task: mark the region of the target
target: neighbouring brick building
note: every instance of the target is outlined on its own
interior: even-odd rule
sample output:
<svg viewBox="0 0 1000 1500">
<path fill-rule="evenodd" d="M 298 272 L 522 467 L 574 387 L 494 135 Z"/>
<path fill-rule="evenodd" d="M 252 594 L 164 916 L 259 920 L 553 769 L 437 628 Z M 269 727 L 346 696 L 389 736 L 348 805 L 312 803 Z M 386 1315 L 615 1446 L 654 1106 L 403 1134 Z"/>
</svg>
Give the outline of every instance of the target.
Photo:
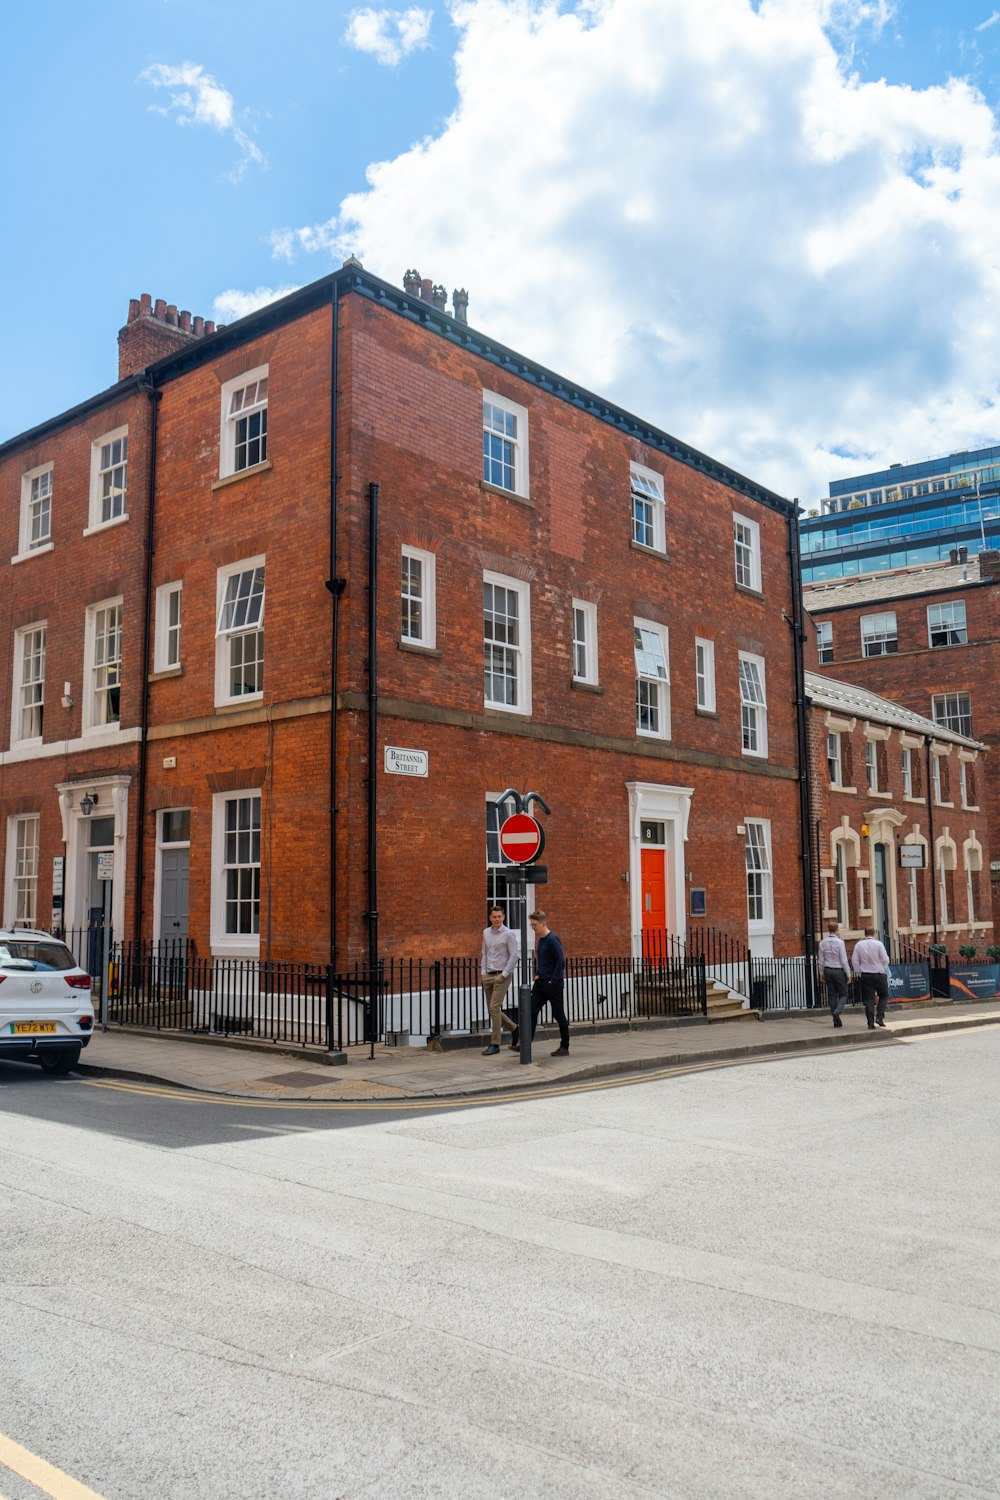
<svg viewBox="0 0 1000 1500">
<path fill-rule="evenodd" d="M 993 926 L 989 892 L 988 818 L 980 797 L 984 789 L 985 746 L 860 687 L 807 671 L 817 865 L 817 906 L 823 923 L 836 918 L 843 938 L 858 939 L 868 925 L 874 926 L 891 954 L 905 937 L 922 946 L 941 940 L 957 955 L 957 945 L 990 943 Z"/>
<path fill-rule="evenodd" d="M 341 271 L 223 330 L 146 297 L 133 303 L 120 339 L 120 383 L 98 398 L 0 446 L 0 491 L 9 552 L 3 600 L 9 660 L 0 690 L 0 835 L 4 840 L 4 919 L 83 926 L 99 901 L 97 855 L 113 849 L 115 930 L 149 938 L 188 934 L 206 954 L 348 961 L 367 952 L 373 896 L 381 951 L 430 955 L 474 949 L 488 900 L 508 901 L 497 840 L 497 795 L 510 786 L 545 797 L 549 886 L 532 893 L 575 953 L 634 953 L 647 935 L 709 922 L 765 952 L 801 953 L 810 880 L 801 852 L 807 810 L 794 508 L 779 496 L 471 329 L 459 292 L 448 314 L 443 292 L 409 272 L 402 292 L 349 261 Z"/>
<path fill-rule="evenodd" d="M 807 586 L 804 590 L 805 605 L 818 633 L 806 652 L 809 663 L 822 674 L 854 682 L 931 720 L 938 726 L 977 740 L 990 752 L 976 767 L 977 798 L 990 828 L 1000 827 L 1000 701 L 995 686 L 1000 679 L 1000 554 L 988 550 L 971 557 L 956 547 L 950 561 Z M 1000 924 L 1000 869 L 986 868 L 982 881 L 991 888 L 992 919 Z"/>
</svg>

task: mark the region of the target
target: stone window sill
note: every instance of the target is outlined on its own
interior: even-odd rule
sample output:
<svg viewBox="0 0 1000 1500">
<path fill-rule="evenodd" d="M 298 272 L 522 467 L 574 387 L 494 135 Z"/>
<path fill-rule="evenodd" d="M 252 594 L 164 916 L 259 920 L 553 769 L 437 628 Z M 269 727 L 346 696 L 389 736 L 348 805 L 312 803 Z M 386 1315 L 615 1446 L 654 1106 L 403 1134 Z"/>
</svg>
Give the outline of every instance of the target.
<svg viewBox="0 0 1000 1500">
<path fill-rule="evenodd" d="M 172 667 L 151 672 L 148 676 L 147 681 L 151 683 L 171 678 L 175 678 L 183 675 L 183 665 L 178 665 Z"/>
<path fill-rule="evenodd" d="M 735 587 L 738 592 L 753 598 L 764 603 L 765 597 L 763 592 L 757 589 L 746 586 L 736 582 Z"/>
<path fill-rule="evenodd" d="M 127 512 L 106 522 L 101 522 L 90 525 L 83 530 L 82 535 L 86 537 L 104 532 L 115 527 L 126 523 L 130 519 Z"/>
<path fill-rule="evenodd" d="M 570 684 L 572 690 L 598 695 L 603 695 L 604 689 L 600 685 L 587 682 L 572 678 Z"/>
<path fill-rule="evenodd" d="M 396 642 L 398 651 L 434 659 L 442 659 L 442 653 L 440 649 L 400 640 Z"/>
<path fill-rule="evenodd" d="M 657 548 L 652 548 L 636 541 L 635 542 L 634 538 L 630 540 L 630 548 L 640 553 L 663 562 L 668 562 L 670 559 L 668 552 Z"/>
<path fill-rule="evenodd" d="M 214 480 L 211 487 L 213 491 L 225 488 L 251 477 L 272 470 L 272 463 L 269 459 L 261 463 L 235 473 Z"/>
<path fill-rule="evenodd" d="M 16 565 L 31 559 L 53 551 L 54 549 L 54 543 L 50 541 L 38 547 L 22 553 L 19 553 L 11 557 L 10 561 L 12 565 Z"/>
<path fill-rule="evenodd" d="M 696 716 L 714 720 L 720 720 L 721 716 L 717 711 L 699 707 L 695 707 Z"/>
<path fill-rule="evenodd" d="M 478 485 L 483 492 L 503 498 L 530 509 L 535 509 L 534 502 L 528 497 L 481 480 Z"/>
</svg>

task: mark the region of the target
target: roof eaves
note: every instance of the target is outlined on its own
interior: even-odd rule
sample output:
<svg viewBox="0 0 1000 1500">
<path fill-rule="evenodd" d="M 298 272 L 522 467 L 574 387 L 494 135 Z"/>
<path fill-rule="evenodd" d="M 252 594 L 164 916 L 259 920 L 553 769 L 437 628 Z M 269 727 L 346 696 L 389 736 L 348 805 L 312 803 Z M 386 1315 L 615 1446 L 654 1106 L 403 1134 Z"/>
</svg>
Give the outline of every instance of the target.
<svg viewBox="0 0 1000 1500">
<path fill-rule="evenodd" d="M 7 440 L 0 444 L 0 460 L 33 445 L 42 439 L 78 422 L 95 412 L 113 404 L 147 384 L 146 371 L 140 371 L 102 392 L 90 397 L 73 407 Z"/>
</svg>

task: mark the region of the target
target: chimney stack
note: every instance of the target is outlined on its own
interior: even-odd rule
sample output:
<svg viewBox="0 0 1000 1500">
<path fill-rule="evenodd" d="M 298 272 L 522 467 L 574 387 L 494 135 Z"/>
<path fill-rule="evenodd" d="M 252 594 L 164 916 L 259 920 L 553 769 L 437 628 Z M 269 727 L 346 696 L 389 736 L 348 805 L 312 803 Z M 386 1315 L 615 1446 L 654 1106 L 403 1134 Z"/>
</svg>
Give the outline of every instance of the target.
<svg viewBox="0 0 1000 1500">
<path fill-rule="evenodd" d="M 215 324 L 185 310 L 179 312 L 176 304 L 167 304 L 164 299 L 153 300 L 148 292 L 130 300 L 126 325 L 119 331 L 119 380 L 125 379 L 165 356 L 187 346 L 192 342 L 215 332 Z"/>
<path fill-rule="evenodd" d="M 979 567 L 980 579 L 987 578 L 1000 581 L 1000 552 L 995 549 L 986 549 L 979 552 Z"/>
<path fill-rule="evenodd" d="M 431 302 L 435 309 L 440 312 L 444 312 L 447 304 L 447 293 L 444 285 L 433 285 L 431 292 Z"/>
<path fill-rule="evenodd" d="M 467 323 L 467 312 L 469 297 L 468 293 L 464 288 L 454 290 L 452 294 L 453 315 L 457 322 Z"/>
</svg>

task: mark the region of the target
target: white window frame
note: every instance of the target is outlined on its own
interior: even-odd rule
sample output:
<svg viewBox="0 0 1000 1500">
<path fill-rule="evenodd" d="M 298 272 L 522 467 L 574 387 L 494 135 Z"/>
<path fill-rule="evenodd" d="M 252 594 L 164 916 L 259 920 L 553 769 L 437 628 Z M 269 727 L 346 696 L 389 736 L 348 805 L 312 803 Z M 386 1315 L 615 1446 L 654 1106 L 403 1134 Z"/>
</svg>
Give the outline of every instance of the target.
<svg viewBox="0 0 1000 1500">
<path fill-rule="evenodd" d="M 494 392 L 484 389 L 482 393 L 483 403 L 483 482 L 493 487 L 525 498 L 529 498 L 529 428 L 528 409 Z M 513 480 L 513 485 L 498 484 L 490 476 L 494 471 L 493 465 L 499 461 L 491 455 L 487 457 L 487 434 L 511 445 L 510 466 L 501 461 L 502 468 L 510 467 Z M 494 415 L 487 416 L 487 404 L 494 408 L 506 418 L 514 417 L 514 435 L 496 429 Z"/>
<path fill-rule="evenodd" d="M 768 752 L 768 739 L 765 659 L 751 653 L 739 652 L 739 680 L 741 711 L 741 738 L 742 754 L 747 757 L 766 759 Z M 745 690 L 752 682 L 755 670 L 761 698 L 747 696 Z M 747 747 L 748 733 L 751 729 L 757 742 L 753 748 Z M 744 665 L 751 669 L 744 673 Z"/>
<path fill-rule="evenodd" d="M 636 685 L 636 701 L 635 732 L 638 737 L 667 741 L 671 736 L 670 667 L 668 626 L 636 616 L 633 620 L 633 649 L 635 657 Z M 655 637 L 659 645 L 665 676 L 644 670 L 644 663 L 638 659 L 640 651 L 645 655 L 648 648 L 635 642 L 636 632 L 646 632 Z M 655 689 L 655 700 L 651 697 L 646 707 L 656 710 L 657 728 L 651 729 L 640 725 L 640 700 L 642 684 Z"/>
<path fill-rule="evenodd" d="M 597 619 L 597 605 L 574 597 L 571 610 L 572 628 L 573 681 L 597 687 L 599 681 Z"/>
<path fill-rule="evenodd" d="M 402 642 L 431 649 L 436 647 L 436 558 L 434 553 L 403 544 L 401 548 L 401 587 L 400 638 Z M 405 592 L 402 565 L 407 561 L 418 563 L 420 568 L 420 594 Z M 416 600 L 420 606 L 420 633 L 406 631 L 403 610 L 403 606 L 407 600 Z"/>
<path fill-rule="evenodd" d="M 49 461 L 22 474 L 18 550 L 12 561 L 20 561 L 49 551 L 53 548 L 52 530 L 54 487 L 54 461 Z M 50 476 L 47 496 L 43 497 L 48 500 L 48 531 L 35 542 L 31 540 L 32 489 L 35 481 L 46 475 Z"/>
<path fill-rule="evenodd" d="M 972 736 L 972 714 L 971 693 L 960 691 L 932 695 L 932 718 L 937 726 L 968 737 Z M 953 703 L 956 712 L 952 715 L 948 710 Z M 968 711 L 963 713 L 963 703 Z"/>
<path fill-rule="evenodd" d="M 183 586 L 181 581 L 173 581 L 157 587 L 155 597 L 154 660 L 154 672 L 163 672 L 178 669 L 181 664 L 181 644 L 183 617 Z M 171 619 L 176 601 L 176 619 Z"/>
<path fill-rule="evenodd" d="M 262 845 L 261 830 L 261 815 L 262 797 L 260 788 L 246 788 L 213 795 L 212 818 L 211 946 L 213 956 L 258 958 L 260 953 L 259 910 L 262 903 L 261 860 Z M 226 924 L 228 900 L 228 872 L 230 868 L 258 870 L 258 932 L 227 932 Z M 257 859 L 231 865 L 226 865 L 227 843 L 227 809 L 229 804 L 253 798 L 257 799 L 258 824 L 257 835 Z M 253 827 L 248 832 L 251 842 L 249 852 L 253 853 Z"/>
<path fill-rule="evenodd" d="M 898 653 L 898 625 L 896 611 L 882 611 L 860 616 L 859 625 L 862 656 L 868 658 Z"/>
<path fill-rule="evenodd" d="M 933 801 L 940 806 L 943 802 L 942 792 L 941 765 L 941 757 L 932 753 L 931 760 Z"/>
<path fill-rule="evenodd" d="M 716 712 L 716 685 L 714 640 L 695 637 L 695 648 L 696 707 L 704 713 Z"/>
<path fill-rule="evenodd" d="M 86 612 L 83 681 L 82 726 L 84 734 L 104 734 L 121 729 L 121 709 L 120 696 L 122 680 L 122 656 L 124 637 L 123 600 L 120 596 L 97 602 L 89 606 Z M 106 720 L 98 710 L 99 698 L 112 691 L 113 685 L 98 688 L 97 679 L 98 672 L 111 665 L 110 661 L 97 663 L 97 632 L 98 618 L 102 613 L 116 609 L 118 613 L 119 654 L 117 659 L 119 702 L 119 716 L 117 720 Z"/>
<path fill-rule="evenodd" d="M 964 599 L 928 605 L 927 610 L 928 644 L 935 649 L 946 646 L 965 644 L 968 640 L 966 606 Z M 946 638 L 935 640 L 935 635 Z"/>
<path fill-rule="evenodd" d="M 832 663 L 834 659 L 833 622 L 828 620 L 816 622 L 818 663 L 822 665 Z"/>
<path fill-rule="evenodd" d="M 913 751 L 911 747 L 903 747 L 901 754 L 901 771 L 903 796 L 912 800 L 913 792 L 913 766 L 912 759 Z"/>
<path fill-rule="evenodd" d="M 664 481 L 662 475 L 633 461 L 630 465 L 631 539 L 638 546 L 661 553 L 666 551 Z M 636 510 L 639 506 L 644 513 L 642 520 Z"/>
<path fill-rule="evenodd" d="M 866 781 L 868 791 L 872 794 L 877 794 L 880 790 L 878 768 L 878 757 L 876 741 L 867 737 L 865 747 Z"/>
<path fill-rule="evenodd" d="M 215 705 L 242 704 L 261 701 L 263 697 L 263 674 L 266 658 L 263 654 L 266 647 L 266 639 L 261 645 L 261 687 L 248 693 L 233 693 L 231 689 L 232 645 L 235 640 L 258 635 L 265 637 L 266 583 L 265 555 L 261 554 L 220 568 L 217 573 Z M 253 572 L 259 569 L 265 571 L 264 586 L 260 593 L 259 612 L 253 625 L 241 627 L 223 625 L 223 611 L 226 603 L 229 580 L 235 576 Z"/>
<path fill-rule="evenodd" d="M 128 521 L 128 497 L 127 493 L 128 477 L 128 425 L 107 432 L 91 445 L 91 455 L 89 517 L 88 524 L 84 531 L 85 536 Z M 104 498 L 102 481 L 104 473 L 113 473 L 119 469 L 124 470 L 124 486 L 122 490 L 122 511 L 105 519 L 102 514 Z M 108 469 L 101 469 L 102 450 L 119 442 L 124 443 L 124 456 L 116 463 L 110 464 Z"/>
<path fill-rule="evenodd" d="M 843 839 L 837 839 L 834 848 L 834 879 L 836 910 L 838 925 L 849 931 L 850 910 L 846 852 Z"/>
<path fill-rule="evenodd" d="M 737 586 L 758 593 L 762 591 L 762 579 L 760 537 L 760 527 L 758 522 L 746 516 L 733 512 L 734 569 Z M 745 530 L 745 534 L 741 536 L 741 528 Z"/>
<path fill-rule="evenodd" d="M 489 571 L 483 570 L 483 639 L 484 707 L 491 710 L 522 715 L 531 715 L 531 645 L 530 590 L 527 582 Z M 517 639 L 515 643 L 497 640 L 486 635 L 486 612 L 485 591 L 487 586 L 511 591 L 517 597 Z M 487 653 L 491 650 L 508 651 L 513 657 L 516 702 L 512 704 L 492 698 L 489 693 L 489 683 L 496 674 L 486 672 Z"/>
<path fill-rule="evenodd" d="M 27 746 L 40 745 L 43 741 L 44 733 L 45 662 L 47 639 L 47 621 L 43 620 L 31 623 L 15 631 L 14 641 L 13 684 L 11 714 L 11 745 Z M 26 651 L 30 640 L 36 633 L 41 633 L 41 675 L 25 681 L 24 673 L 28 660 L 38 660 L 38 650 Z M 25 713 L 36 707 L 42 710 L 42 733 L 27 735 L 23 734 L 23 722 Z M 40 688 L 36 702 L 26 703 L 26 692 L 28 688 Z"/>
<path fill-rule="evenodd" d="M 772 937 L 774 932 L 773 869 L 771 846 L 771 820 L 747 817 L 744 821 L 744 859 L 746 874 L 746 888 L 748 937 Z M 751 916 L 752 903 L 759 901 L 760 916 Z M 754 851 L 756 868 L 752 869 L 748 855 Z M 759 888 L 751 889 L 751 877 L 760 881 Z"/>
<path fill-rule="evenodd" d="M 269 403 L 269 388 L 261 400 L 254 400 L 247 407 L 235 412 L 230 410 L 235 394 L 269 379 L 269 366 L 265 364 L 237 376 L 222 385 L 221 392 L 220 458 L 220 477 L 225 478 L 239 474 L 252 473 L 268 461 L 268 446 L 267 415 Z M 255 463 L 237 466 L 238 423 L 246 417 L 259 412 L 264 412 L 264 435 L 250 441 L 262 442 L 263 454 Z"/>
<path fill-rule="evenodd" d="M 11 930 L 17 927 L 33 928 L 38 924 L 38 891 L 40 835 L 40 813 L 12 814 L 7 821 L 6 869 L 4 900 L 5 913 L 4 925 Z M 27 910 L 19 911 L 19 899 L 26 892 L 28 896 Z M 22 839 L 22 833 L 31 836 Z M 29 862 L 25 866 L 25 855 Z"/>
<path fill-rule="evenodd" d="M 827 729 L 827 749 L 826 754 L 829 785 L 838 788 L 843 786 L 843 749 L 841 732 Z"/>
</svg>

